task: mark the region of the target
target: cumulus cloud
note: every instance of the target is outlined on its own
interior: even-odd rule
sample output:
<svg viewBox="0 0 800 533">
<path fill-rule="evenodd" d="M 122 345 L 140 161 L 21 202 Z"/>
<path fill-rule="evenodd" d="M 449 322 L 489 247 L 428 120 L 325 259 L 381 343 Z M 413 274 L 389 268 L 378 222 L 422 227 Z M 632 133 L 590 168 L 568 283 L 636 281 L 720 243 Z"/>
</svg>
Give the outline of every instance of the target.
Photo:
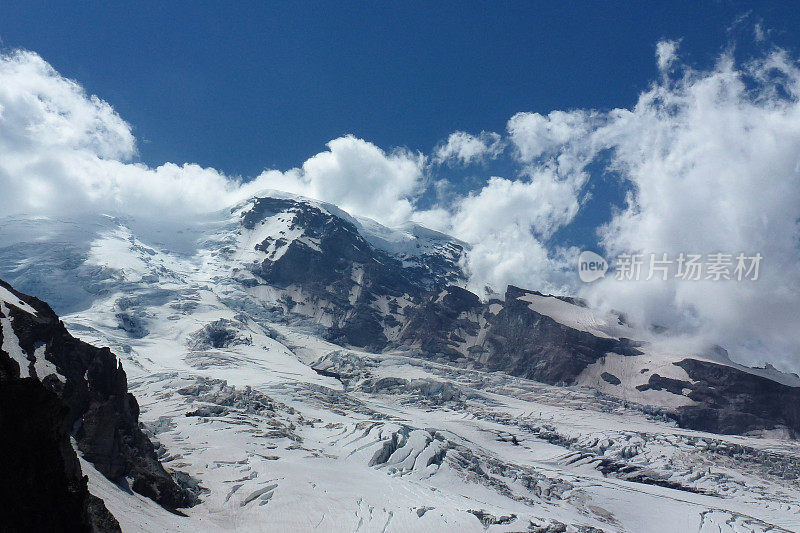
<svg viewBox="0 0 800 533">
<path fill-rule="evenodd" d="M 0 86 L 1 116 L 0 141 L 8 151 L 30 151 L 38 148 L 57 151 L 78 150 L 88 150 L 103 158 L 128 160 L 136 154 L 135 140 L 127 123 L 120 118 L 108 104 L 95 97 L 89 97 L 76 82 L 61 77 L 53 68 L 37 55 L 29 52 L 17 52 L 1 58 L 0 66 L 3 82 Z"/>
<path fill-rule="evenodd" d="M 676 60 L 679 41 L 673 40 L 662 40 L 657 43 L 656 50 L 657 68 L 658 66 L 659 71 L 664 72 L 668 71 Z"/>
<path fill-rule="evenodd" d="M 518 113 L 510 119 L 507 126 L 509 137 L 516 150 L 517 159 L 525 163 L 529 163 L 543 156 L 550 155 L 567 147 L 572 148 L 575 143 L 580 140 L 585 140 L 593 121 L 597 117 L 595 112 L 581 110 L 571 111 L 554 111 L 545 116 L 538 113 Z"/>
<path fill-rule="evenodd" d="M 413 200 L 421 191 L 425 158 L 420 154 L 414 154 L 404 149 L 397 149 L 388 154 L 373 144 L 349 135 L 330 141 L 327 145 L 329 150 L 315 155 L 303 163 L 302 167 L 284 172 L 268 171 L 259 176 L 255 182 L 274 188 L 330 202 L 352 213 L 371 218 L 390 225 L 402 223 L 409 220 L 414 210 Z"/>
<path fill-rule="evenodd" d="M 513 158 L 517 165 L 516 176 L 511 178 L 492 177 L 478 190 L 464 196 L 449 199 L 449 211 L 439 228 L 473 245 L 465 259 L 465 266 L 470 275 L 470 287 L 480 293 L 485 286 L 501 293 L 510 284 L 559 293 L 569 292 L 571 265 L 566 261 L 563 248 L 550 242 L 555 232 L 572 222 L 587 194 L 588 173 L 584 170 L 597 153 L 596 143 L 589 134 L 599 123 L 600 118 L 596 112 L 576 110 L 568 112 L 555 111 L 545 116 L 535 113 L 518 113 L 510 119 L 507 126 L 509 143 L 513 149 Z"/>
<path fill-rule="evenodd" d="M 499 134 L 492 132 L 482 132 L 477 136 L 461 131 L 457 131 L 449 135 L 448 139 L 436 149 L 434 159 L 437 163 L 458 164 L 465 165 L 482 162 L 488 159 L 495 159 L 505 150 L 505 143 Z"/>
<path fill-rule="evenodd" d="M 154 169 L 133 161 L 137 154 L 135 139 L 128 124 L 105 102 L 94 96 L 88 96 L 78 84 L 61 76 L 39 56 L 31 52 L 19 51 L 0 57 L 0 190 L 0 212 L 7 214 L 24 212 L 42 214 L 66 214 L 90 211 L 155 214 L 213 209 L 236 189 L 237 183 L 226 178 L 216 171 L 189 164 L 183 165 L 166 164 Z"/>
<path fill-rule="evenodd" d="M 312 157 L 300 167 L 283 172 L 268 170 L 249 182 L 227 176 L 217 170 L 196 165 L 166 163 L 155 168 L 136 162 L 137 150 L 131 127 L 105 102 L 95 96 L 88 96 L 78 83 L 63 77 L 34 52 L 17 51 L 0 57 L 0 187 L 0 213 L 64 214 L 90 212 L 179 218 L 187 215 L 218 210 L 266 188 L 278 188 L 337 204 L 356 213 L 390 224 L 407 220 L 413 208 L 412 202 L 422 183 L 423 156 L 399 149 L 388 154 L 369 142 L 349 136 L 329 141 L 327 150 Z"/>
<path fill-rule="evenodd" d="M 674 258 L 679 252 L 763 254 L 761 278 L 755 282 L 676 281 L 645 283 L 605 281 L 587 290 L 592 297 L 630 311 L 644 323 L 659 323 L 729 346 L 742 359 L 759 363 L 780 357 L 785 367 L 797 367 L 800 339 L 796 332 L 796 320 L 800 313 L 800 255 L 798 226 L 800 208 L 800 70 L 783 52 L 777 52 L 745 66 L 737 66 L 731 58 L 724 55 L 713 70 L 706 72 L 685 71 L 678 80 L 667 80 L 642 94 L 633 110 L 614 112 L 613 120 L 591 134 L 614 151 L 611 166 L 633 187 L 625 205 L 600 232 L 601 241 L 611 256 L 624 250 L 671 254 Z"/>
<path fill-rule="evenodd" d="M 457 201 L 447 231 L 473 245 L 466 258 L 465 265 L 471 276 L 469 287 L 480 293 L 485 286 L 501 292 L 509 284 L 532 286 L 547 290 L 564 291 L 563 285 L 559 285 L 559 273 L 563 273 L 566 265 L 552 257 L 545 244 L 555 231 L 569 222 L 578 211 L 577 194 L 571 181 L 559 179 L 553 171 L 542 170 L 530 180 L 511 180 L 495 176 L 479 191 Z"/>
</svg>

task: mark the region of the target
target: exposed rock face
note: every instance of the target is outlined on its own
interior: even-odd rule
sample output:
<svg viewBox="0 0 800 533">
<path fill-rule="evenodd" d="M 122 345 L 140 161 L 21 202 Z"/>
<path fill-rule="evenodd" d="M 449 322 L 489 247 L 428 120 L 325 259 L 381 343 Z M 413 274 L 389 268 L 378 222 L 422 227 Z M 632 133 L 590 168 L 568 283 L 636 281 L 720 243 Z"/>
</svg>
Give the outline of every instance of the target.
<svg viewBox="0 0 800 533">
<path fill-rule="evenodd" d="M 52 486 L 53 490 L 67 490 L 71 496 L 64 499 L 65 512 L 73 512 L 81 505 L 86 509 L 86 482 L 80 476 L 80 469 L 68 438 L 73 437 L 80 452 L 104 475 L 115 482 L 132 479 L 132 489 L 171 510 L 190 506 L 197 500 L 192 493 L 178 485 L 158 461 L 153 445 L 140 429 L 138 424 L 139 408 L 134 396 L 128 392 L 125 372 L 108 348 L 97 348 L 72 337 L 49 306 L 35 298 L 16 292 L 0 279 L 0 287 L 16 301 L 1 303 L 0 318 L 3 322 L 0 332 L 0 422 L 3 426 L 3 441 L 14 444 L 40 440 L 49 457 L 45 462 L 34 460 L 12 461 L 31 469 L 30 482 L 52 475 L 61 480 Z M 40 448 L 17 449 L 23 455 Z M 12 423 L 19 416 L 24 423 Z"/>
<path fill-rule="evenodd" d="M 2 479 L 0 483 L 0 522 L 2 531 L 121 531 L 116 519 L 110 514 L 101 500 L 91 495 L 87 488 L 87 479 L 82 474 L 65 426 L 67 410 L 55 394 L 47 390 L 34 378 L 0 380 L 0 454 L 3 458 Z"/>
<path fill-rule="evenodd" d="M 487 362 L 490 368 L 552 384 L 570 384 L 590 364 L 609 352 L 632 356 L 638 353 L 625 339 L 602 338 L 566 326 L 549 317 L 531 310 L 527 303 L 518 298 L 526 292 L 510 285 L 505 296 L 505 305 L 489 322 L 488 342 L 490 354 Z"/>
<path fill-rule="evenodd" d="M 441 294 L 430 297 L 427 302 L 409 313 L 410 319 L 401 336 L 402 342 L 420 347 L 424 353 L 431 355 L 444 355 L 454 359 L 462 357 L 495 370 L 551 384 L 570 384 L 589 365 L 610 352 L 633 355 L 639 352 L 625 339 L 602 338 L 571 328 L 533 310 L 519 297 L 532 292 L 509 286 L 504 300 L 491 300 L 483 304 L 476 295 L 457 287 L 447 287 Z"/>
<path fill-rule="evenodd" d="M 465 337 L 476 337 L 481 330 L 481 322 L 486 320 L 484 307 L 477 296 L 467 290 L 452 286 L 447 288 L 439 295 L 430 295 L 422 304 L 407 310 L 406 315 L 407 322 L 400 335 L 399 344 L 417 346 L 425 354 L 432 356 L 440 355 L 455 360 L 466 357 L 462 347 L 465 342 Z M 468 350 L 467 354 L 475 354 L 476 360 L 484 352 L 484 348 L 476 343 L 477 349 Z"/>
<path fill-rule="evenodd" d="M 772 429 L 778 424 L 792 429 L 796 433 L 800 433 L 800 388 L 783 385 L 766 378 L 748 373 L 738 369 L 705 361 L 687 359 L 674 364 L 684 369 L 693 381 L 684 385 L 680 383 L 674 384 L 690 390 L 686 395 L 699 404 L 695 406 L 686 406 L 678 409 L 678 421 L 684 426 L 711 432 L 735 434 L 757 429 Z M 674 381 L 662 377 L 659 386 L 670 387 Z"/>
<path fill-rule="evenodd" d="M 408 254 L 393 255 L 368 243 L 354 222 L 330 213 L 315 205 L 282 198 L 261 198 L 255 200 L 253 206 L 242 214 L 241 224 L 245 230 L 252 231 L 269 222 L 280 221 L 282 229 L 275 235 L 268 236 L 254 248 L 264 253 L 266 257 L 251 270 L 261 283 L 279 288 L 296 287 L 301 288 L 304 298 L 325 309 L 332 323 L 329 328 L 328 338 L 335 342 L 379 350 L 385 347 L 399 324 L 400 308 L 405 302 L 437 288 L 446 280 L 456 280 L 461 274 L 454 261 L 462 249 L 452 239 L 441 244 L 451 253 L 415 254 L 411 262 Z M 286 309 L 290 311 L 296 302 L 289 301 Z"/>
<path fill-rule="evenodd" d="M 585 369 L 610 353 L 630 357 L 641 355 L 640 345 L 627 339 L 601 337 L 567 326 L 531 309 L 522 296 L 535 293 L 510 286 L 503 300 L 480 301 L 474 294 L 456 287 L 449 287 L 439 294 L 430 296 L 424 304 L 407 311 L 408 320 L 398 343 L 417 347 L 425 357 L 443 357 L 455 361 L 460 359 L 471 364 L 551 384 L 572 384 Z M 689 379 L 683 380 L 652 374 L 646 384 L 635 387 L 640 391 L 664 391 L 682 398 L 687 397 L 695 403 L 669 409 L 681 426 L 715 433 L 740 434 L 755 430 L 785 427 L 800 435 L 800 388 L 788 386 L 732 366 L 687 357 L 673 364 L 686 371 Z M 619 377 L 604 371 L 599 378 L 615 387 L 623 384 Z M 574 305 L 576 300 L 562 299 Z"/>
</svg>

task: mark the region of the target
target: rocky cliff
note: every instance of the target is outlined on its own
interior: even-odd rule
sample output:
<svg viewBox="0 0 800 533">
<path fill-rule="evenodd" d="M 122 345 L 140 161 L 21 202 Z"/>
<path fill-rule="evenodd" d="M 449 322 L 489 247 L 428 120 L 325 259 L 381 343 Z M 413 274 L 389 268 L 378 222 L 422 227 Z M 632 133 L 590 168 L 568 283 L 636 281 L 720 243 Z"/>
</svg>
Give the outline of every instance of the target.
<svg viewBox="0 0 800 533">
<path fill-rule="evenodd" d="M 71 441 L 86 460 L 109 479 L 157 502 L 173 512 L 193 504 L 197 499 L 190 491 L 180 486 L 158 461 L 153 445 L 140 429 L 138 421 L 139 409 L 136 399 L 128 392 L 126 374 L 112 352 L 106 348 L 97 348 L 72 337 L 49 306 L 38 299 L 21 294 L 0 279 L 0 422 L 4 460 L 11 470 L 4 471 L 2 489 L 10 498 L 4 498 L 5 524 L 40 524 L 56 528 L 99 530 L 119 529 L 100 501 L 88 493 Z M 42 513 L 41 509 L 55 508 L 54 513 Z"/>
</svg>

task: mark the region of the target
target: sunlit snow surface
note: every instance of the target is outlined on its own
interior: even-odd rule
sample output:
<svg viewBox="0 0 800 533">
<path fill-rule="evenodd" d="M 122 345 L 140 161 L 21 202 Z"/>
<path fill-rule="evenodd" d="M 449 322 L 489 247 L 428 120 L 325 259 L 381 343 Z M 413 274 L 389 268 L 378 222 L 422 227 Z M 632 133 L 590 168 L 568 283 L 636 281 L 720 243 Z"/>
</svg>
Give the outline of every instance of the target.
<svg viewBox="0 0 800 533">
<path fill-rule="evenodd" d="M 82 463 L 91 491 L 101 497 L 126 531 L 592 531 L 800 531 L 800 446 L 777 433 L 747 437 L 721 436 L 680 429 L 634 404 L 584 388 L 551 387 L 526 380 L 428 362 L 402 353 L 369 354 L 345 349 L 320 339 L 325 310 L 304 321 L 286 321 L 276 305 L 283 292 L 248 288 L 240 282 L 245 262 L 259 259 L 249 250 L 262 236 L 238 231 L 235 218 L 220 217 L 200 227 L 185 227 L 177 244 L 133 221 L 106 219 L 58 233 L 59 249 L 29 247 L 31 260 L 52 264 L 51 274 L 24 277 L 29 264 L 10 265 L 12 251 L 2 256 L 4 273 L 16 268 L 19 281 L 43 287 L 69 286 L 82 308 L 62 317 L 73 334 L 93 344 L 110 346 L 121 359 L 141 408 L 141 417 L 168 469 L 189 473 L 204 488 L 200 504 L 179 517 L 105 479 L 87 462 Z M 583 314 L 569 315 L 562 304 L 532 299 L 557 321 L 579 320 L 575 325 L 615 336 L 612 325 Z M 589 367 L 581 379 L 592 383 L 600 369 Z M 269 221 L 271 233 L 282 231 L 278 219 Z M 385 242 L 399 242 L 396 234 L 386 233 Z M 286 238 L 303 238 L 286 227 Z M 623 365 L 607 357 L 604 365 Z"/>
</svg>

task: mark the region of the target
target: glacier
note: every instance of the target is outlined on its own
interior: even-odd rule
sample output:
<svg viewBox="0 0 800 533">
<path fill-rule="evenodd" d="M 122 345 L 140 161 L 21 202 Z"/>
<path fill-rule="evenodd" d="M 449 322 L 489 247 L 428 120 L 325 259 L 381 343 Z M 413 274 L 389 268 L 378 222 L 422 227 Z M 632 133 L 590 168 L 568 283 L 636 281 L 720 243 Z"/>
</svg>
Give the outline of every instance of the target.
<svg viewBox="0 0 800 533">
<path fill-rule="evenodd" d="M 197 483 L 199 503 L 175 515 L 142 494 L 123 490 L 84 457 L 79 458 L 90 492 L 103 500 L 124 531 L 531 531 L 546 532 L 653 531 L 800 531 L 800 452 L 790 411 L 750 412 L 731 418 L 737 402 L 709 373 L 787 394 L 798 394 L 798 376 L 734 364 L 722 351 L 688 354 L 665 347 L 656 333 L 635 330 L 619 316 L 592 310 L 578 300 L 516 289 L 483 302 L 463 289 L 467 278 L 460 264 L 467 244 L 415 225 L 392 229 L 352 216 L 330 205 L 270 190 L 220 213 L 163 227 L 145 220 L 107 216 L 70 220 L 20 216 L 0 219 L 0 276 L 16 289 L 51 303 L 71 334 L 94 346 L 108 346 L 121 362 L 140 408 L 140 423 L 167 471 L 185 473 Z M 27 312 L 26 303 L 4 288 L 0 293 L 5 318 L 10 305 Z M 19 348 L 3 321 L 3 351 L 13 355 Z M 518 351 L 534 341 L 561 358 Z M 518 345 L 509 340 L 513 321 L 519 322 Z"/>
</svg>

